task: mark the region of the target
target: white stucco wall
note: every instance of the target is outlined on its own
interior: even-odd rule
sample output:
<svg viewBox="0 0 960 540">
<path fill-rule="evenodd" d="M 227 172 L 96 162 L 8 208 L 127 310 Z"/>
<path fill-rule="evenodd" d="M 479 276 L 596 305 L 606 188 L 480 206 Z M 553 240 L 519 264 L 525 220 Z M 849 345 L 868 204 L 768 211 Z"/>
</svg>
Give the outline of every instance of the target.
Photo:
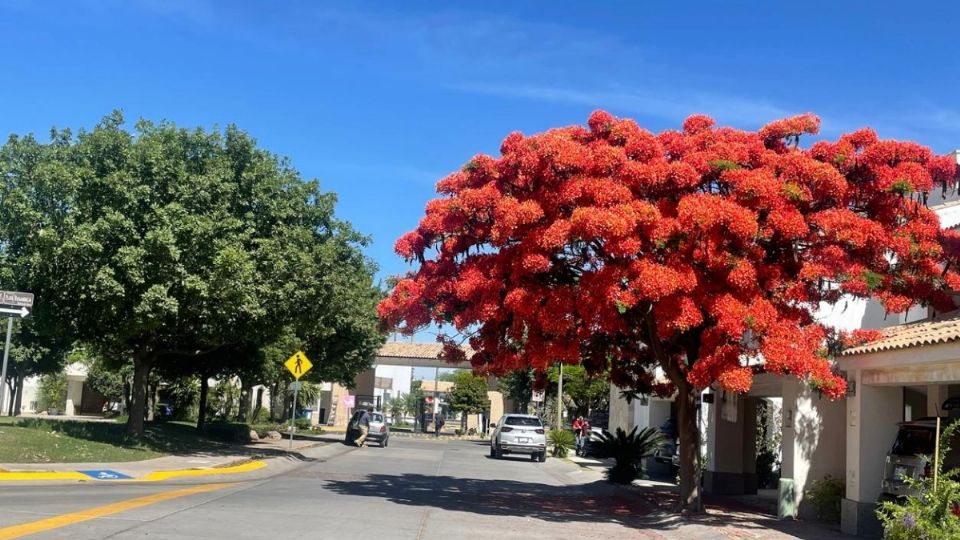
<svg viewBox="0 0 960 540">
<path fill-rule="evenodd" d="M 845 419 L 846 413 L 846 400 L 833 401 L 819 395 L 807 385 L 793 378 L 785 378 L 783 388 L 783 431 L 781 477 L 794 479 L 796 504 L 803 514 L 804 492 L 811 487 L 813 482 L 828 476 L 841 479 L 845 477 L 846 433 Z"/>
</svg>

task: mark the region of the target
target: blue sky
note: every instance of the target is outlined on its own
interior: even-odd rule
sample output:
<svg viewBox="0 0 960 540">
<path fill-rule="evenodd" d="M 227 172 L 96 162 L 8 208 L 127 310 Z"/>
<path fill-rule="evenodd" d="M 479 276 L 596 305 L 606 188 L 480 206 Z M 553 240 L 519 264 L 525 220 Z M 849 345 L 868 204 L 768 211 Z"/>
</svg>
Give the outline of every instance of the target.
<svg viewBox="0 0 960 540">
<path fill-rule="evenodd" d="M 114 108 L 122 108 L 128 118 L 169 119 L 183 126 L 239 124 L 270 150 L 290 157 L 298 170 L 339 194 L 338 214 L 375 240 L 368 253 L 380 264 L 382 276 L 408 269 L 391 251 L 394 239 L 416 225 L 436 181 L 480 152 L 493 153 L 509 131 L 537 132 L 553 126 L 583 123 L 591 110 L 602 107 L 655 131 L 678 126 L 689 113 L 710 113 L 722 123 L 752 129 L 778 117 L 810 110 L 822 116 L 826 137 L 869 124 L 884 137 L 914 139 L 944 153 L 960 146 L 960 109 L 955 32 L 960 6 L 928 2 L 661 2 L 470 2 L 214 2 L 186 0 L 31 2 L 24 0 L 0 0 L 0 133 L 46 133 L 50 127 L 89 127 Z"/>
</svg>

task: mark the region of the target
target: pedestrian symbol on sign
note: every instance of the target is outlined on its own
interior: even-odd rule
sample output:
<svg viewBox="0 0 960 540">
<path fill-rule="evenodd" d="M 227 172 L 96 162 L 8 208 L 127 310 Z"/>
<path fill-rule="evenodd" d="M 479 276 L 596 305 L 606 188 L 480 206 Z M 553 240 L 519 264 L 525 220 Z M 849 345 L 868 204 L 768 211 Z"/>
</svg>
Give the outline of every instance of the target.
<svg viewBox="0 0 960 540">
<path fill-rule="evenodd" d="M 312 368 L 312 364 L 302 351 L 299 351 L 291 356 L 284 364 L 291 373 L 297 380 Z"/>
</svg>

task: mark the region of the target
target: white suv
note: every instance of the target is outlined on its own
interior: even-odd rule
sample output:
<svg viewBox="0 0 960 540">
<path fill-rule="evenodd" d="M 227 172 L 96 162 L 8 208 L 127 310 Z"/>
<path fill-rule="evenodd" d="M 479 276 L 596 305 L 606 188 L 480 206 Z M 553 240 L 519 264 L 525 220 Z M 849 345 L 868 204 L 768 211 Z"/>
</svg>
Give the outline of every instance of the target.
<svg viewBox="0 0 960 540">
<path fill-rule="evenodd" d="M 511 414 L 506 414 L 499 420 L 491 437 L 490 456 L 499 459 L 505 454 L 515 453 L 522 454 L 529 454 L 533 460 L 538 460 L 543 463 L 546 459 L 546 438 L 544 426 L 539 417 L 531 415 Z"/>
</svg>

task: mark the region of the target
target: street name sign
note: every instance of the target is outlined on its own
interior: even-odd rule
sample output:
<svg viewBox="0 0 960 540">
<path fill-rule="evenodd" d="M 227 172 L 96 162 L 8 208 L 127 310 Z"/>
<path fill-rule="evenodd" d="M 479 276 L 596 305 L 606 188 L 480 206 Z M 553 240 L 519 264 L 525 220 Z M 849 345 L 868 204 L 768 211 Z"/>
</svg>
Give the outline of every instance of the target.
<svg viewBox="0 0 960 540">
<path fill-rule="evenodd" d="M 298 351 L 287 360 L 284 364 L 291 373 L 297 380 L 312 368 L 312 364 L 302 351 Z"/>
<path fill-rule="evenodd" d="M 34 301 L 34 297 L 33 293 L 14 291 L 0 291 L 0 314 L 5 314 L 9 315 L 7 324 L 6 343 L 3 354 L 2 367 L 0 367 L 0 403 L 4 403 L 4 392 L 6 385 L 1 383 L 6 380 L 9 351 L 11 347 L 11 337 L 13 321 L 13 316 L 17 316 L 24 319 L 29 313 Z"/>
<path fill-rule="evenodd" d="M 292 392 L 298 391 L 302 389 L 304 383 L 303 383 L 299 381 L 293 381 L 295 382 L 291 382 L 288 386 L 288 390 Z"/>
<path fill-rule="evenodd" d="M 18 307 L 24 307 L 28 308 L 32 307 L 34 300 L 34 296 L 32 293 L 12 291 L 0 291 L 0 305 Z"/>
</svg>

